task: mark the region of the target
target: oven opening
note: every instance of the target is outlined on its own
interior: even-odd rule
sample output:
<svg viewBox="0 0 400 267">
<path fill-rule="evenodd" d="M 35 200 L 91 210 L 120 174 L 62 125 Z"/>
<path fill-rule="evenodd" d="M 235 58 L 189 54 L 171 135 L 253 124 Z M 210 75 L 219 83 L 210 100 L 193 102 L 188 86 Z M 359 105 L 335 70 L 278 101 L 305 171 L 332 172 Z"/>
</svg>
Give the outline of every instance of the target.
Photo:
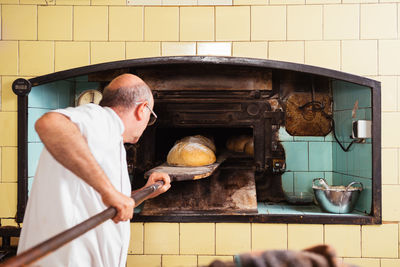
<svg viewBox="0 0 400 267">
<path fill-rule="evenodd" d="M 250 139 L 253 139 L 253 129 L 249 127 L 250 128 L 158 128 L 156 132 L 156 136 L 155 140 L 156 144 L 155 159 L 155 164 L 158 165 L 166 161 L 168 153 L 175 143 L 177 141 L 185 137 L 190 136 L 200 135 L 212 140 L 216 147 L 216 155 L 217 159 L 222 153 L 228 153 L 229 155 L 225 161 L 225 165 L 232 165 L 239 164 L 240 166 L 245 165 L 249 167 L 255 164 L 253 155 L 242 152 L 229 151 L 227 147 L 227 143 L 229 139 L 233 139 L 236 137 L 242 137 L 246 136 Z"/>
<path fill-rule="evenodd" d="M 212 140 L 216 147 L 216 159 L 223 154 L 226 154 L 226 159 L 211 176 L 202 179 L 186 181 L 173 182 L 172 186 L 170 190 L 154 199 L 146 201 L 140 208 L 140 215 L 169 215 L 173 214 L 186 215 L 199 215 L 206 214 L 210 215 L 229 214 L 252 214 L 257 213 L 257 205 L 255 175 L 254 156 L 250 154 L 243 152 L 232 151 L 227 148 L 227 142 L 237 137 L 245 137 L 252 139 L 254 130 L 250 127 L 236 128 L 163 128 L 159 127 L 153 132 L 155 143 L 153 156 L 152 167 L 158 166 L 166 162 L 168 153 L 175 143 L 177 141 L 187 136 L 201 135 Z M 143 144 L 149 139 L 145 138 Z M 151 135 L 151 131 L 147 134 Z"/>
</svg>

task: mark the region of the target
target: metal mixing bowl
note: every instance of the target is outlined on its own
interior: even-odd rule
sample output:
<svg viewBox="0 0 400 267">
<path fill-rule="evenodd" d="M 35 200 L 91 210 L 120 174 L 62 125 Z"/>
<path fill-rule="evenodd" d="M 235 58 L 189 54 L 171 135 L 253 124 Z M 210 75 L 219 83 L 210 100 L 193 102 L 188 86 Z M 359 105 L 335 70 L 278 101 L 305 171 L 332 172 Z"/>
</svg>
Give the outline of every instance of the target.
<svg viewBox="0 0 400 267">
<path fill-rule="evenodd" d="M 327 186 L 325 179 L 321 178 L 317 178 L 313 180 L 313 185 L 312 187 L 314 191 L 315 197 L 322 210 L 327 212 L 334 213 L 340 213 L 338 214 L 348 213 L 352 212 L 361 192 L 363 189 L 362 183 L 358 182 L 353 182 L 346 186 Z M 318 180 L 319 185 L 314 184 Z M 360 185 L 358 186 L 354 185 Z"/>
</svg>

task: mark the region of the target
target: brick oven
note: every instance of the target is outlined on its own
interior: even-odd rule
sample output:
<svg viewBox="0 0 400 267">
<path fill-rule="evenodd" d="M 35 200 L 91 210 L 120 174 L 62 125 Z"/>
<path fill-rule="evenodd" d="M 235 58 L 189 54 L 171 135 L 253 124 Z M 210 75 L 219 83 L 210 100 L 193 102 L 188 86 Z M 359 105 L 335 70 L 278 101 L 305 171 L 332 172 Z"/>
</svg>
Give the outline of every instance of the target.
<svg viewBox="0 0 400 267">
<path fill-rule="evenodd" d="M 155 101 L 154 110 L 158 116 L 156 124 L 148 127 L 139 142 L 134 145 L 126 144 L 128 167 L 134 189 L 143 186 L 146 171 L 164 163 L 168 152 L 176 140 L 186 136 L 199 134 L 213 138 L 217 149 L 217 157 L 222 155 L 226 158 L 213 175 L 207 178 L 193 181 L 175 182 L 168 192 L 139 206 L 135 211 L 134 221 L 187 221 L 271 222 L 372 224 L 381 222 L 380 198 L 380 83 L 373 80 L 336 71 L 299 64 L 257 59 L 225 57 L 162 57 L 112 62 L 63 71 L 26 80 L 21 79 L 15 83 L 15 91 L 18 95 L 18 209 L 17 220 L 21 222 L 35 168 L 35 160 L 41 148 L 40 141 L 33 131 L 33 123 L 43 113 L 52 109 L 74 105 L 78 95 L 85 90 L 94 89 L 101 92 L 111 79 L 122 73 L 132 73 L 138 75 L 152 88 Z M 310 191 L 312 178 L 323 177 L 331 183 L 344 184 L 351 180 L 362 181 L 366 188 L 355 211 L 351 214 L 335 214 L 323 213 L 316 204 L 304 205 L 289 205 L 285 196 L 288 191 Z M 351 122 L 357 119 L 372 120 L 372 137 L 355 143 L 349 153 L 341 151 L 337 143 L 350 144 Z M 251 136 L 254 141 L 254 155 L 226 151 L 227 138 L 241 135 Z"/>
</svg>

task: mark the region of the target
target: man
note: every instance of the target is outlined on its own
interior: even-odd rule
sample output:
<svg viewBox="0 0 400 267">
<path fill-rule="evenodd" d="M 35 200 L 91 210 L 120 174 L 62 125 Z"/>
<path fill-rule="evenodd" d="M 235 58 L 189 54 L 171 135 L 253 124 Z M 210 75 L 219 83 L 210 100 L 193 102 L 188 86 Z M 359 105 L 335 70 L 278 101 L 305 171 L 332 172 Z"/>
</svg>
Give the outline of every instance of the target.
<svg viewBox="0 0 400 267">
<path fill-rule="evenodd" d="M 35 128 L 45 146 L 41 155 L 32 187 L 25 215 L 18 249 L 19 253 L 79 223 L 111 206 L 115 207 L 118 212 L 113 221 L 107 221 L 34 264 L 38 266 L 90 266 L 103 267 L 125 266 L 130 236 L 130 221 L 136 203 L 129 197 L 131 188 L 127 169 L 124 143 L 137 143 L 154 112 L 152 111 L 154 103 L 150 88 L 139 78 L 130 74 L 124 74 L 114 79 L 105 89 L 100 105 L 89 104 L 73 108 L 69 108 L 47 113 L 36 122 Z M 163 173 L 155 173 L 149 178 L 146 187 L 162 179 L 166 183 L 149 197 L 154 197 L 168 190 L 170 186 L 170 177 Z"/>
</svg>

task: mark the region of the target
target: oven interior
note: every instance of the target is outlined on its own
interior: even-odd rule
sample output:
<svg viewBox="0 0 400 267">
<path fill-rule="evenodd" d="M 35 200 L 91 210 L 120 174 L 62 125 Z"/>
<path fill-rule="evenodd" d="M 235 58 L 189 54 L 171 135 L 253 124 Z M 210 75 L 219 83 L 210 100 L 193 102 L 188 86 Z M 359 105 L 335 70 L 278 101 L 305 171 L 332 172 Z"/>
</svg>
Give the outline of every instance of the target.
<svg viewBox="0 0 400 267">
<path fill-rule="evenodd" d="M 346 145 L 351 143 L 351 122 L 357 119 L 372 120 L 371 88 L 347 82 L 335 80 L 320 76 L 284 71 L 252 69 L 248 70 L 227 68 L 219 73 L 215 67 L 207 71 L 197 67 L 188 70 L 182 67 L 179 72 L 165 68 L 158 69 L 128 70 L 141 76 L 152 87 L 155 100 L 155 111 L 159 118 L 156 124 L 147 128 L 137 144 L 126 144 L 128 166 L 133 189 L 143 186 L 146 181 L 143 176 L 146 171 L 165 162 L 166 156 L 174 143 L 182 137 L 200 134 L 213 139 L 217 148 L 217 155 L 226 150 L 227 139 L 232 136 L 245 135 L 252 136 L 254 141 L 254 156 L 241 153 L 230 153 L 228 158 L 211 177 L 195 181 L 178 182 L 165 194 L 146 202 L 135 209 L 136 220 L 191 220 L 205 220 L 203 216 L 226 217 L 250 215 L 263 221 L 265 216 L 342 216 L 342 214 L 326 214 L 314 203 L 307 205 L 294 205 L 287 202 L 284 195 L 289 192 L 300 191 L 312 192 L 312 180 L 317 177 L 325 178 L 329 184 L 346 185 L 352 181 L 362 181 L 364 189 L 352 215 L 367 216 L 372 213 L 372 138 L 354 144 L 350 152 L 343 152 L 334 137 L 331 120 L 335 121 L 335 131 L 339 141 Z M 44 113 L 53 109 L 74 106 L 80 93 L 89 89 L 103 90 L 113 74 L 96 73 L 49 83 L 33 87 L 28 100 L 28 188 L 31 187 L 42 144 L 34 131 L 34 122 Z M 211 74 L 209 80 L 205 79 L 205 73 Z M 192 81 L 197 81 L 198 85 L 194 87 Z"/>
</svg>

